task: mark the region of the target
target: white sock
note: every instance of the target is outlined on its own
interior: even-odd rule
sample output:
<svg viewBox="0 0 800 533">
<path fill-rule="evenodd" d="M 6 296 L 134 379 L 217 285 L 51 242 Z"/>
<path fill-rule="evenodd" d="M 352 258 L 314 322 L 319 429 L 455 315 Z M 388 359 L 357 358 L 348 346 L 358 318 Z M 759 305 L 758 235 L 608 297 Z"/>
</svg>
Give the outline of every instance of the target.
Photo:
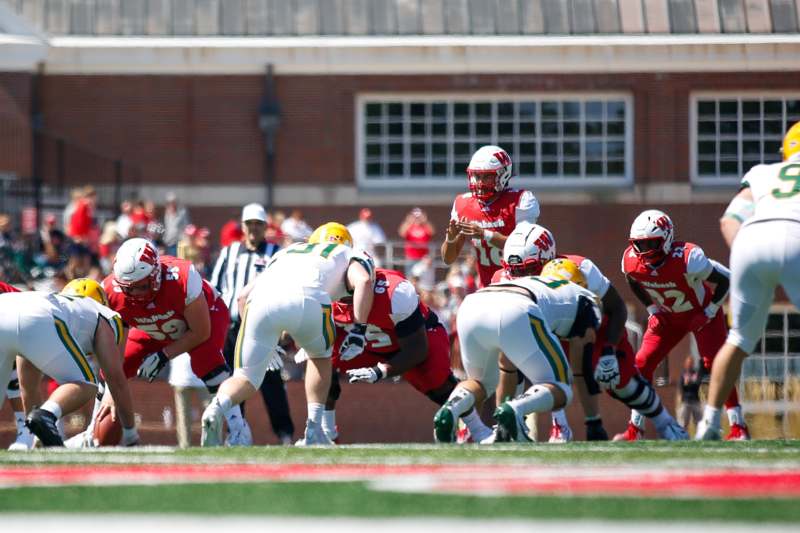
<svg viewBox="0 0 800 533">
<path fill-rule="evenodd" d="M 338 431 L 336 425 L 336 410 L 324 410 L 322 417 L 322 428 L 326 435 L 333 440 L 333 439 L 338 437 Z"/>
<path fill-rule="evenodd" d="M 311 402 L 307 404 L 308 416 L 308 420 L 316 424 L 321 424 L 324 411 L 324 404 L 320 403 L 311 403 Z"/>
<path fill-rule="evenodd" d="M 463 414 L 468 411 L 474 406 L 475 400 L 474 394 L 462 387 L 457 387 L 451 394 L 446 403 L 450 408 L 456 418 L 460 417 Z"/>
<path fill-rule="evenodd" d="M 551 392 L 548 388 L 541 385 L 533 385 L 520 397 L 509 402 L 516 411 L 524 416 L 534 412 L 544 412 L 552 410 L 554 403 L 554 398 Z"/>
<path fill-rule="evenodd" d="M 638 410 L 632 409 L 631 414 L 630 423 L 634 424 L 634 425 L 643 430 L 644 430 L 645 426 L 645 418 Z"/>
<path fill-rule="evenodd" d="M 222 411 L 228 413 L 226 412 L 233 407 L 232 402 L 230 397 L 224 394 L 217 393 L 215 398 Z M 239 414 L 241 417 L 241 410 L 239 410 Z"/>
<path fill-rule="evenodd" d="M 735 406 L 726 410 L 729 422 L 732 425 L 736 424 L 741 426 L 745 426 L 745 422 L 743 416 L 741 406 Z"/>
<path fill-rule="evenodd" d="M 481 440 L 493 432 L 487 425 L 485 425 L 475 409 L 474 409 L 468 413 L 462 416 L 462 418 L 474 440 L 479 439 Z"/>
<path fill-rule="evenodd" d="M 551 414 L 553 424 L 557 424 L 562 427 L 569 427 L 568 421 L 564 410 L 562 408 L 561 410 L 553 411 Z"/>
<path fill-rule="evenodd" d="M 707 404 L 704 409 L 703 419 L 710 427 L 715 428 L 720 428 L 720 408 L 715 408 Z"/>
<path fill-rule="evenodd" d="M 24 432 L 28 431 L 25 425 L 25 413 L 21 411 L 15 411 L 14 414 L 17 429 L 17 433 Z"/>
<path fill-rule="evenodd" d="M 62 410 L 59 404 L 50 400 L 46 400 L 40 408 L 49 412 L 55 416 L 58 420 L 62 414 Z"/>
<path fill-rule="evenodd" d="M 236 405 L 231 407 L 226 411 L 224 411 L 224 415 L 227 423 L 229 432 L 234 432 L 239 430 L 243 427 L 244 421 L 241 411 L 240 405 Z"/>
</svg>

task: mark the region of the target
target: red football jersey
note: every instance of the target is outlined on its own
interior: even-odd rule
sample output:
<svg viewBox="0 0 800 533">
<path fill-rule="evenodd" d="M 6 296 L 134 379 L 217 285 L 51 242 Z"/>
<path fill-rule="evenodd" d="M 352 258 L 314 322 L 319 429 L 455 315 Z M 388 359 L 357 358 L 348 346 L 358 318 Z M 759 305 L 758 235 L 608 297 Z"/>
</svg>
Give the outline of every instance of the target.
<svg viewBox="0 0 800 533">
<path fill-rule="evenodd" d="M 634 252 L 632 246 L 627 246 L 622 259 L 622 272 L 636 280 L 651 297 L 654 303 L 673 313 L 701 312 L 710 301 L 712 292 L 703 281 L 714 267 L 701 248 L 691 242 L 674 242 L 669 253 L 662 263 L 655 267 L 641 261 Z"/>
<path fill-rule="evenodd" d="M 428 307 L 420 300 L 413 287 L 402 274 L 397 271 L 377 268 L 376 273 L 376 280 L 374 286 L 374 298 L 371 310 L 368 316 L 368 326 L 366 335 L 367 343 L 366 351 L 374 353 L 387 354 L 397 352 L 400 348 L 395 327 L 396 323 L 400 322 L 412 314 L 418 306 L 421 310 L 423 318 L 427 319 L 430 313 Z M 352 305 L 336 301 L 333 305 L 334 320 L 337 326 L 337 342 L 334 350 L 337 354 L 345 333 L 344 325 L 353 323 L 353 312 Z"/>
<path fill-rule="evenodd" d="M 474 222 L 482 228 L 508 236 L 514 229 L 517 223 L 518 207 L 526 213 L 525 219 L 535 223 L 539 213 L 538 203 L 533 195 L 529 191 L 516 189 L 506 189 L 498 198 L 487 205 L 481 203 L 469 193 L 462 194 L 456 197 L 451 213 L 451 219 L 456 220 L 465 219 L 470 222 Z M 482 239 L 472 239 L 478 255 L 477 268 L 482 287 L 489 285 L 495 272 L 501 268 L 502 249 L 492 246 Z"/>
<path fill-rule="evenodd" d="M 154 340 L 176 340 L 181 338 L 188 329 L 184 314 L 189 287 L 189 277 L 192 270 L 192 262 L 170 256 L 161 256 L 162 279 L 160 289 L 153 300 L 145 305 L 129 300 L 114 280 L 113 274 L 105 278 L 103 285 L 108 297 L 110 307 L 119 313 L 128 327 L 134 327 L 143 331 Z M 210 309 L 217 297 L 216 290 L 206 281 L 202 280 L 202 293 Z M 200 276 L 195 270 L 193 275 Z"/>
<path fill-rule="evenodd" d="M 0 281 L 0 294 L 4 293 L 13 292 L 21 292 L 20 290 L 13 286 L 4 282 Z"/>
</svg>

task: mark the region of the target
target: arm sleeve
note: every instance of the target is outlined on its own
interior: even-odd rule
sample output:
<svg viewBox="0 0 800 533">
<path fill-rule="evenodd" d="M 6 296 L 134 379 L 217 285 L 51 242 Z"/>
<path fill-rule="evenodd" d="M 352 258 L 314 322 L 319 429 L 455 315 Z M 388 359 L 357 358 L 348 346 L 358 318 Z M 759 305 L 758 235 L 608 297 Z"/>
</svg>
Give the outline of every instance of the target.
<svg viewBox="0 0 800 533">
<path fill-rule="evenodd" d="M 185 305 L 189 305 L 191 303 L 202 294 L 202 286 L 203 282 L 202 278 L 193 265 L 188 270 L 187 291 Z"/>
<path fill-rule="evenodd" d="M 518 224 L 523 221 L 526 221 L 532 223 L 536 223 L 540 214 L 540 208 L 539 203 L 533 193 L 525 189 L 520 196 L 516 210 L 516 223 Z"/>
<path fill-rule="evenodd" d="M 754 214 L 755 205 L 754 202 L 741 197 L 737 194 L 730 202 L 725 211 L 723 217 L 732 218 L 740 222 L 744 222 Z M 742 188 L 748 188 L 749 186 Z"/>
<path fill-rule="evenodd" d="M 696 279 L 705 280 L 710 274 L 714 268 L 711 262 L 700 247 L 694 246 L 689 251 L 685 258 L 687 275 Z"/>
<path fill-rule="evenodd" d="M 709 259 L 714 269 L 729 279 L 730 279 L 731 275 L 730 269 L 722 264 L 716 261 L 717 260 Z"/>
<path fill-rule="evenodd" d="M 579 266 L 580 269 L 586 279 L 588 290 L 595 294 L 600 300 L 604 297 L 610 285 L 610 281 L 590 259 L 584 259 Z"/>
<path fill-rule="evenodd" d="M 404 280 L 395 287 L 391 300 L 391 316 L 392 322 L 396 325 L 408 318 L 416 311 L 419 306 L 420 300 L 412 284 L 408 281 Z"/>
</svg>

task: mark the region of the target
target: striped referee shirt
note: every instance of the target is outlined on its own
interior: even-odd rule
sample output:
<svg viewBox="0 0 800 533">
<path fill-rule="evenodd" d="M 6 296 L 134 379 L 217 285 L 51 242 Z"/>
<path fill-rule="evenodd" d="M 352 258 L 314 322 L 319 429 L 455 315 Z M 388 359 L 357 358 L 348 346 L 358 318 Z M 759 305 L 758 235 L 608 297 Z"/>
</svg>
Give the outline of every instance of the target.
<svg viewBox="0 0 800 533">
<path fill-rule="evenodd" d="M 232 322 L 238 322 L 240 318 L 238 308 L 237 299 L 243 287 L 257 277 L 259 273 L 263 271 L 272 255 L 280 249 L 278 245 L 264 241 L 254 250 L 249 250 L 243 242 L 236 242 L 222 249 L 214 267 L 210 282 L 221 294 L 224 301 L 229 309 Z"/>
</svg>

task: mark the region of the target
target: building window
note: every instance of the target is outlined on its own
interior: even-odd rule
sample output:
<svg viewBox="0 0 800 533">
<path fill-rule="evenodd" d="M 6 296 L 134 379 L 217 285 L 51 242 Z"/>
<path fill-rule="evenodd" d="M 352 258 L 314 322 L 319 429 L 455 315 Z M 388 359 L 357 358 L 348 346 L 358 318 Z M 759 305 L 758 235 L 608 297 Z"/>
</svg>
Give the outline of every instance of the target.
<svg viewBox="0 0 800 533">
<path fill-rule="evenodd" d="M 777 304 L 771 309 L 763 336 L 758 342 L 752 355 L 744 360 L 741 376 L 740 394 L 746 411 L 757 413 L 785 413 L 800 410 L 800 314 L 788 304 Z"/>
<path fill-rule="evenodd" d="M 409 183 L 425 182 L 431 185 L 462 186 L 467 165 L 473 152 L 483 145 L 496 144 L 507 150 L 512 158 L 519 184 L 618 184 L 632 181 L 632 106 L 627 95 L 615 95 L 459 97 L 405 95 L 401 97 L 361 95 L 358 107 L 358 139 L 359 183 L 363 185 L 398 186 Z"/>
<path fill-rule="evenodd" d="M 784 134 L 791 125 L 800 120 L 800 95 L 780 96 L 727 97 L 717 94 L 712 96 L 694 95 L 691 102 L 692 120 L 692 175 L 694 181 L 702 183 L 729 183 L 738 181 L 746 172 L 756 164 L 777 162 L 781 160 L 780 148 Z"/>
</svg>

